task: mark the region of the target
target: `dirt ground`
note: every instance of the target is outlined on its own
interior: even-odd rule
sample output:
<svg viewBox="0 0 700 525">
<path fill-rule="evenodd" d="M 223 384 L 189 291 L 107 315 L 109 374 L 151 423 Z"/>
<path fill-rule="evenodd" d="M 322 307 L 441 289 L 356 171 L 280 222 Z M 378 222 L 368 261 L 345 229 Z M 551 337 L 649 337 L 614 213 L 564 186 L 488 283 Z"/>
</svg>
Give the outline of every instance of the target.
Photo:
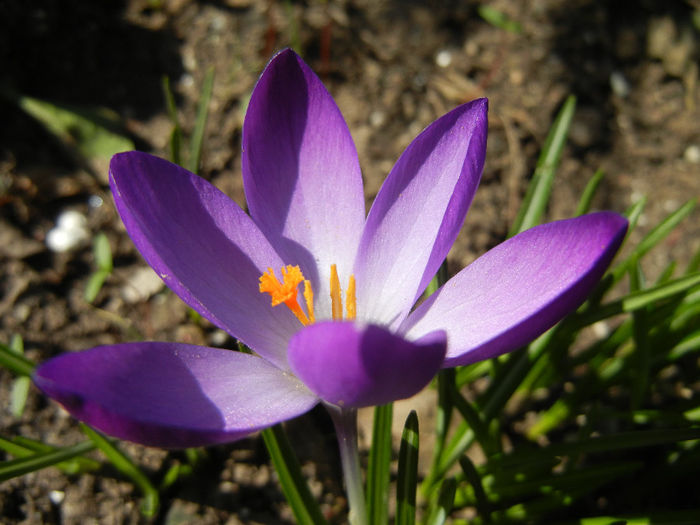
<svg viewBox="0 0 700 525">
<path fill-rule="evenodd" d="M 483 181 L 449 260 L 453 272 L 502 240 L 515 215 L 552 120 L 569 93 L 578 96 L 578 107 L 553 193 L 548 219 L 571 217 L 586 182 L 599 167 L 607 174 L 593 205 L 621 212 L 644 195 L 649 198 L 636 239 L 687 200 L 700 195 L 700 144 L 698 70 L 698 30 L 692 23 L 694 0 L 597 2 L 593 0 L 392 1 L 346 0 L 276 2 L 271 0 L 115 0 L 110 2 L 6 0 L 0 3 L 0 89 L 64 104 L 108 107 L 124 118 L 124 130 L 139 148 L 166 157 L 170 126 L 160 85 L 163 74 L 171 78 L 185 132 L 192 132 L 202 80 L 209 67 L 216 73 L 200 173 L 244 205 L 240 168 L 240 137 L 244 108 L 257 77 L 274 51 L 293 44 L 324 80 L 344 114 L 358 147 L 369 204 L 401 151 L 422 128 L 454 106 L 480 96 L 490 100 L 488 153 Z M 233 347 L 231 338 L 204 322 L 193 321 L 178 298 L 152 280 L 117 216 L 106 185 L 106 159 L 81 163 L 38 123 L 0 94 L 0 341 L 7 343 L 14 333 L 23 336 L 28 357 L 40 361 L 62 352 L 139 338 Z M 167 489 L 156 523 L 291 523 L 291 515 L 276 484 L 261 441 L 253 437 L 233 445 L 208 450 L 195 475 Z M 108 467 L 97 474 L 72 477 L 51 468 L 0 484 L 0 513 L 3 523 L 140 523 L 138 490 Z M 330 422 L 320 410 L 290 425 L 290 433 L 324 510 L 334 522 L 342 522 L 345 511 Z M 21 435 L 62 446 L 83 439 L 74 421 L 32 389 L 24 415 L 16 420 L 7 409 L 12 375 L 0 370 L 0 427 L 4 436 Z M 85 213 L 90 236 L 104 231 L 114 254 L 115 269 L 92 306 L 82 296 L 94 263 L 89 242 L 63 254 L 49 251 L 44 240 L 60 212 L 69 209 Z M 673 258 L 685 262 L 698 247 L 699 215 L 697 211 L 651 256 L 645 269 L 651 279 Z M 127 444 L 123 446 L 155 479 L 184 456 Z M 479 15 L 479 6 L 491 6 L 519 24 L 517 32 L 495 27 Z"/>
</svg>

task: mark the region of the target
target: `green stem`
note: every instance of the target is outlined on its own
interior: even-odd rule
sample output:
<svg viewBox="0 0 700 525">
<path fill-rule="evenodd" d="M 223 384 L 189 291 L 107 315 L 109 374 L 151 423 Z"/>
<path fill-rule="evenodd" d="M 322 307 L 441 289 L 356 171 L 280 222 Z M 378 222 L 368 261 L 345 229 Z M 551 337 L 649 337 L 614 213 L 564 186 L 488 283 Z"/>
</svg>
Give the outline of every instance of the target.
<svg viewBox="0 0 700 525">
<path fill-rule="evenodd" d="M 346 409 L 335 405 L 325 404 L 334 423 L 340 451 L 341 461 L 349 504 L 349 524 L 354 525 L 367 525 L 367 514 L 360 466 L 357 439 L 357 411 L 353 409 Z"/>
</svg>

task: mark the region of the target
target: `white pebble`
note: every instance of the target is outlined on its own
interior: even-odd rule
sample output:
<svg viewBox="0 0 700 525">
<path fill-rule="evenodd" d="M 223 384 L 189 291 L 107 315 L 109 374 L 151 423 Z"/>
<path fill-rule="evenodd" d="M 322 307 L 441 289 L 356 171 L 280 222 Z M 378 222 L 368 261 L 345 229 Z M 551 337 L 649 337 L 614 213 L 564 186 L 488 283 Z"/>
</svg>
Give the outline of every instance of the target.
<svg viewBox="0 0 700 525">
<path fill-rule="evenodd" d="M 371 113 L 369 117 L 370 125 L 375 128 L 380 127 L 384 124 L 386 120 L 386 116 L 384 112 L 377 110 Z"/>
<path fill-rule="evenodd" d="M 436 54 L 435 61 L 438 66 L 444 68 L 448 67 L 452 62 L 453 57 L 451 51 L 444 49 L 446 50 L 441 50 Z"/>
<path fill-rule="evenodd" d="M 610 333 L 610 329 L 608 325 L 605 321 L 598 321 L 592 325 L 592 329 L 596 337 L 600 339 L 607 338 Z"/>
<path fill-rule="evenodd" d="M 49 492 L 49 499 L 53 504 L 58 505 L 62 503 L 65 497 L 65 492 L 58 490 L 53 490 Z"/>
<path fill-rule="evenodd" d="M 700 146 L 694 144 L 689 146 L 685 149 L 683 157 L 685 161 L 694 164 L 700 163 Z"/>
<path fill-rule="evenodd" d="M 160 277 L 149 267 L 141 267 L 136 270 L 128 277 L 125 286 L 121 289 L 123 299 L 129 303 L 137 303 L 148 299 L 153 295 L 159 292 L 164 286 L 164 284 Z"/>
<path fill-rule="evenodd" d="M 610 75 L 610 79 L 609 79 L 611 88 L 614 94 L 622 98 L 624 98 L 628 96 L 630 92 L 631 88 L 629 83 L 625 76 L 621 72 L 617 71 L 613 71 Z"/>
<path fill-rule="evenodd" d="M 215 330 L 210 336 L 210 340 L 213 345 L 218 346 L 222 346 L 228 339 L 229 335 L 225 331 L 221 330 Z"/>
<path fill-rule="evenodd" d="M 89 236 L 89 232 L 87 228 L 87 220 L 84 215 L 79 212 L 69 210 L 61 213 L 57 219 L 56 226 L 47 232 L 45 240 L 47 247 L 54 252 L 67 252 L 77 247 L 87 240 Z"/>
<path fill-rule="evenodd" d="M 190 74 L 185 74 L 181 77 L 179 82 L 182 88 L 189 88 L 193 87 L 195 83 L 194 81 L 194 77 Z"/>
<path fill-rule="evenodd" d="M 91 195 L 88 199 L 88 205 L 92 208 L 98 208 L 102 206 L 104 202 L 102 198 L 103 197 L 101 197 L 97 195 Z"/>
<path fill-rule="evenodd" d="M 56 223 L 59 228 L 70 229 L 68 230 L 76 229 L 85 228 L 87 223 L 86 217 L 81 213 L 77 211 L 73 210 L 68 210 L 61 213 L 57 219 Z"/>
</svg>

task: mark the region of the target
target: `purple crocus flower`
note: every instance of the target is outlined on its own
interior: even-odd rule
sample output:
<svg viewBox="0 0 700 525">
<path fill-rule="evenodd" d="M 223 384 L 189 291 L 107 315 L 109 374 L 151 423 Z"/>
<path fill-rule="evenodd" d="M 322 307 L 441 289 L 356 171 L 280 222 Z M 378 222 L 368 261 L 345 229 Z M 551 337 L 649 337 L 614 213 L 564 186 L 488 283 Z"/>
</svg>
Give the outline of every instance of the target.
<svg viewBox="0 0 700 525">
<path fill-rule="evenodd" d="M 204 179 L 163 160 L 137 151 L 115 155 L 110 166 L 110 182 L 118 212 L 137 248 L 170 288 L 198 313 L 252 349 L 254 354 L 177 343 L 147 342 L 111 345 L 59 356 L 42 364 L 33 376 L 38 387 L 78 418 L 113 436 L 149 445 L 172 447 L 198 446 L 230 441 L 306 412 L 320 401 L 345 410 L 407 398 L 422 389 L 440 368 L 464 365 L 512 351 L 538 336 L 579 305 L 601 277 L 621 243 L 628 223 L 620 215 L 604 212 L 538 226 L 500 244 L 460 272 L 423 303 L 414 307 L 455 240 L 480 179 L 485 155 L 488 105 L 484 98 L 460 106 L 432 123 L 411 143 L 390 172 L 366 218 L 362 179 L 354 143 L 338 108 L 316 75 L 294 52 L 285 49 L 271 60 L 254 89 L 244 124 L 242 168 L 249 215 Z"/>
</svg>

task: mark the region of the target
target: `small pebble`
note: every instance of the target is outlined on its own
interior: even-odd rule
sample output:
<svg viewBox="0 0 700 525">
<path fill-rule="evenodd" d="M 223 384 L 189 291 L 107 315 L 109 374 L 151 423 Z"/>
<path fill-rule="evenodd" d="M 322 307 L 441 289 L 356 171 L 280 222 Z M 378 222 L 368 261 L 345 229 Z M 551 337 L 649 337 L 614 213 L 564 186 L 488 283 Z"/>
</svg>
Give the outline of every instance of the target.
<svg viewBox="0 0 700 525">
<path fill-rule="evenodd" d="M 687 147 L 684 152 L 683 156 L 685 161 L 689 163 L 696 164 L 700 163 L 700 146 L 696 145 L 697 144 L 692 144 Z"/>
<path fill-rule="evenodd" d="M 89 232 L 87 228 L 87 220 L 83 214 L 77 211 L 69 210 L 61 213 L 56 221 L 56 226 L 47 232 L 45 240 L 47 247 L 52 251 L 60 253 L 69 251 L 77 247 L 87 240 L 89 236 Z"/>
<path fill-rule="evenodd" d="M 215 32 L 222 32 L 226 27 L 226 18 L 222 15 L 218 15 L 213 17 L 210 23 L 211 29 Z"/>
<path fill-rule="evenodd" d="M 435 61 L 438 66 L 444 68 L 448 67 L 452 62 L 453 57 L 451 51 L 447 50 L 441 50 L 436 54 Z"/>
<path fill-rule="evenodd" d="M 98 208 L 102 206 L 104 202 L 102 198 L 100 196 L 96 195 L 91 195 L 88 199 L 88 206 L 93 209 Z"/>
<path fill-rule="evenodd" d="M 65 492 L 58 490 L 53 490 L 49 492 L 49 499 L 52 503 L 56 505 L 60 505 L 63 501 L 65 497 Z"/>
<path fill-rule="evenodd" d="M 153 295 L 157 293 L 164 287 L 164 283 L 156 273 L 149 267 L 141 267 L 135 271 L 128 277 L 125 286 L 121 289 L 123 299 L 129 303 L 136 303 L 147 300 Z"/>
<path fill-rule="evenodd" d="M 215 330 L 210 336 L 210 340 L 213 345 L 217 346 L 221 346 L 227 342 L 229 335 L 225 331 L 221 330 Z"/>
<path fill-rule="evenodd" d="M 617 71 L 613 71 L 610 75 L 610 85 L 612 90 L 614 94 L 622 98 L 624 98 L 628 96 L 631 90 L 629 82 L 626 78 L 621 72 Z"/>
<path fill-rule="evenodd" d="M 68 210 L 61 213 L 57 219 L 56 223 L 59 228 L 70 229 L 70 230 L 75 229 L 85 228 L 87 224 L 87 220 L 85 216 L 81 213 L 77 211 L 73 210 Z"/>
<path fill-rule="evenodd" d="M 179 82 L 182 88 L 190 88 L 194 86 L 194 77 L 190 74 L 186 74 L 182 75 Z"/>
<path fill-rule="evenodd" d="M 386 116 L 384 112 L 377 110 L 372 112 L 369 117 L 370 125 L 376 128 L 380 127 L 384 124 L 386 120 Z"/>
<path fill-rule="evenodd" d="M 592 329 L 594 333 L 597 338 L 602 339 L 608 337 L 610 333 L 610 329 L 608 325 L 605 321 L 600 321 L 592 324 Z"/>
</svg>

